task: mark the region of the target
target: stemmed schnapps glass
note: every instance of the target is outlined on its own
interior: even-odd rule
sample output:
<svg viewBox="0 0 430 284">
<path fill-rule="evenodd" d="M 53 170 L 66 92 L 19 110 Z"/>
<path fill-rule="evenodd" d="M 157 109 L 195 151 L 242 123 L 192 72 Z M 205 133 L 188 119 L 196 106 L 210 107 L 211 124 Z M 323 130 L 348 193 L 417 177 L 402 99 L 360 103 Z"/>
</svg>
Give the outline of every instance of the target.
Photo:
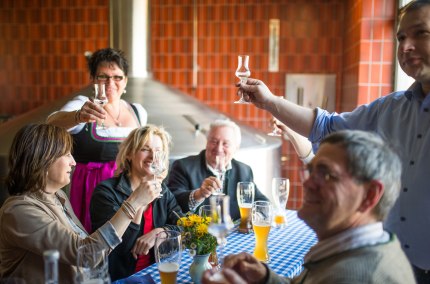
<svg viewBox="0 0 430 284">
<path fill-rule="evenodd" d="M 220 180 L 221 184 L 221 188 L 216 189 L 216 191 L 212 194 L 215 195 L 225 195 L 223 192 L 224 181 L 226 169 L 225 166 L 225 156 L 221 156 L 220 155 L 216 156 L 216 164 L 214 169 L 216 172 L 217 178 Z"/>
<path fill-rule="evenodd" d="M 161 150 L 155 150 L 153 153 L 153 158 L 150 167 L 151 174 L 152 172 L 154 176 L 154 185 L 157 181 L 157 177 L 163 173 L 166 169 L 165 162 L 164 164 L 165 156 L 165 152 Z M 159 198 L 160 198 L 164 195 L 160 194 L 158 197 Z"/>
<path fill-rule="evenodd" d="M 250 70 L 248 66 L 249 62 L 249 56 L 247 55 L 239 55 L 238 58 L 238 66 L 236 71 L 235 74 L 241 81 L 241 83 L 246 83 L 247 79 L 251 74 Z M 243 91 L 239 90 L 239 91 L 241 95 L 240 99 L 234 102 L 234 103 L 239 104 L 249 104 L 243 97 Z"/>
</svg>

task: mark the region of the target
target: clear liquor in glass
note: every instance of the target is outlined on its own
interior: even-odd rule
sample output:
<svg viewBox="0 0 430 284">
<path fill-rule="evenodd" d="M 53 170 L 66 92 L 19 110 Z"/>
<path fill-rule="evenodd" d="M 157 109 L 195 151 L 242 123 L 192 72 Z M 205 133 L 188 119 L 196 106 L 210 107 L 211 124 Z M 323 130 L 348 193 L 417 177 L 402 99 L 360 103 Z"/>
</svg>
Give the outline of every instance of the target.
<svg viewBox="0 0 430 284">
<path fill-rule="evenodd" d="M 238 58 L 238 66 L 236 71 L 235 74 L 240 80 L 242 84 L 246 83 L 247 79 L 251 74 L 250 70 L 248 66 L 249 62 L 249 56 L 247 55 L 239 55 Z M 233 103 L 240 104 L 249 104 L 243 97 L 243 92 L 239 90 L 241 96 L 239 100 L 238 100 Z"/>
</svg>

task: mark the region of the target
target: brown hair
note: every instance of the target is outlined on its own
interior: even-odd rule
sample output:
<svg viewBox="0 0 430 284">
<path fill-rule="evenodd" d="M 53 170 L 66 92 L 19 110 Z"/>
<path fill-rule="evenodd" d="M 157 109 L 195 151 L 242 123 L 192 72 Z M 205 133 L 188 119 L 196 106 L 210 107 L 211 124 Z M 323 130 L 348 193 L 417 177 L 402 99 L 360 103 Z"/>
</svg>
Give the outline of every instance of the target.
<svg viewBox="0 0 430 284">
<path fill-rule="evenodd" d="M 34 192 L 45 189 L 47 182 L 47 172 L 50 166 L 60 157 L 71 151 L 72 147 L 72 138 L 68 132 L 63 128 L 46 124 L 31 124 L 23 127 L 18 131 L 13 140 L 9 155 L 9 172 L 6 178 L 6 185 L 10 195 L 20 195 L 26 192 Z"/>
</svg>

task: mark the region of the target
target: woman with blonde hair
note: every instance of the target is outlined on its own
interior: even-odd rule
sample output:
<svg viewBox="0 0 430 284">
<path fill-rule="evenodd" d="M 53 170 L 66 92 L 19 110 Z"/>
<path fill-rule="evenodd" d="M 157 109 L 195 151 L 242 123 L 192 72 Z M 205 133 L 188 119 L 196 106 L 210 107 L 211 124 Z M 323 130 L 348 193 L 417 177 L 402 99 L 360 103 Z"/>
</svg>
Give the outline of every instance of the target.
<svg viewBox="0 0 430 284">
<path fill-rule="evenodd" d="M 43 251 L 54 249 L 60 252 L 59 265 L 59 283 L 73 283 L 75 278 L 78 248 L 85 244 L 95 243 L 99 246 L 110 250 L 115 248 L 121 241 L 122 236 L 141 207 L 146 207 L 159 194 L 160 188 L 151 181 L 142 181 L 139 188 L 131 193 L 117 212 L 106 219 L 99 229 L 90 235 L 86 231 L 72 210 L 71 205 L 66 194 L 60 189 L 70 183 L 70 175 L 76 163 L 71 153 L 73 143 L 70 134 L 63 128 L 46 124 L 31 124 L 20 129 L 13 140 L 9 155 L 9 172 L 5 182 L 11 196 L 4 203 L 0 211 L 0 279 L 20 278 L 29 283 L 44 283 L 44 270 Z"/>
<path fill-rule="evenodd" d="M 126 199 L 141 187 L 142 182 L 151 181 L 161 188 L 161 195 L 153 198 L 149 204 L 140 208 L 124 234 L 123 241 L 109 256 L 109 270 L 112 280 L 124 278 L 154 263 L 153 248 L 157 234 L 165 229 L 178 230 L 176 224 L 179 217 L 183 214 L 173 195 L 162 181 L 167 174 L 168 168 L 169 147 L 171 140 L 170 136 L 163 128 L 152 125 L 149 125 L 133 130 L 121 145 L 117 157 L 118 168 L 115 177 L 104 181 L 95 188 L 90 205 L 91 221 L 95 230 L 119 210 Z M 154 179 L 154 175 L 151 171 L 151 164 L 157 151 L 163 152 L 165 171 Z"/>
</svg>

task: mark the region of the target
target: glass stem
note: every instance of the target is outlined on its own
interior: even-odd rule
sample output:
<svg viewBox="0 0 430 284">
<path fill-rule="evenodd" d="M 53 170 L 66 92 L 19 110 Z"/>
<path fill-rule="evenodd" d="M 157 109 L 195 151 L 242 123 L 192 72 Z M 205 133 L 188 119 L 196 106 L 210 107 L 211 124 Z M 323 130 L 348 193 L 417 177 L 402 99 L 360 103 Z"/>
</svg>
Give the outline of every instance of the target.
<svg viewBox="0 0 430 284">
<path fill-rule="evenodd" d="M 225 239 L 222 238 L 218 241 L 219 245 L 219 253 L 218 260 L 220 269 L 221 268 L 223 267 L 224 257 L 223 249 L 224 247 Z"/>
</svg>

